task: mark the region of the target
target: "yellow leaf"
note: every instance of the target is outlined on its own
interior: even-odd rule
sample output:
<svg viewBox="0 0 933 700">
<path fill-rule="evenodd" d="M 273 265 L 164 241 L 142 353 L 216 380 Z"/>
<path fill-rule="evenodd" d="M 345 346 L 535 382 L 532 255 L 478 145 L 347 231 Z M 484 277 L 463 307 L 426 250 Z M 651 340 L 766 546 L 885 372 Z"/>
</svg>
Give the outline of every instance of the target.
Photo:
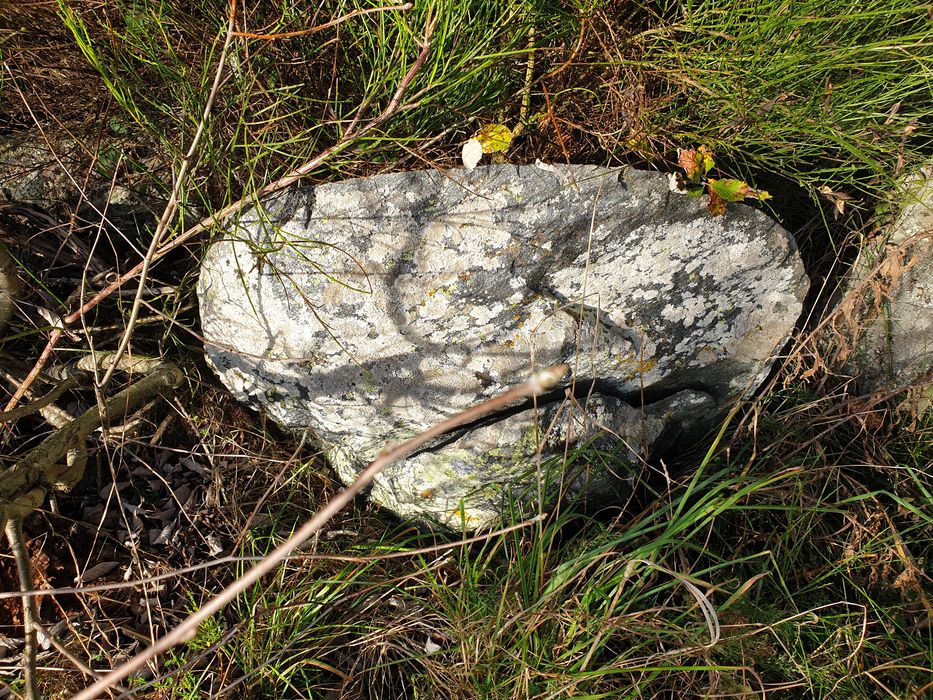
<svg viewBox="0 0 933 700">
<path fill-rule="evenodd" d="M 482 148 L 482 152 L 486 154 L 504 151 L 510 146 L 513 136 L 512 132 L 507 126 L 499 124 L 488 124 L 477 131 L 473 138 L 480 142 Z"/>
</svg>

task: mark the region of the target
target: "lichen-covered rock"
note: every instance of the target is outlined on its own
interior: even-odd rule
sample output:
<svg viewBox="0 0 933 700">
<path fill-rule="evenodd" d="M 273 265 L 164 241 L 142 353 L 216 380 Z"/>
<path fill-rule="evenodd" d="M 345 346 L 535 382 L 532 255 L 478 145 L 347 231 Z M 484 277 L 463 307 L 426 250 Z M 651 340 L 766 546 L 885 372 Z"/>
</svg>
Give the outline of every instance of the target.
<svg viewBox="0 0 933 700">
<path fill-rule="evenodd" d="M 289 190 L 242 215 L 207 253 L 199 280 L 199 298 L 208 359 L 236 396 L 293 431 L 309 428 L 323 443 L 340 477 L 348 481 L 389 442 L 404 439 L 519 382 L 535 369 L 565 361 L 573 368 L 572 383 L 530 405 L 517 406 L 446 437 L 384 472 L 372 487 L 371 498 L 401 514 L 472 529 L 494 523 L 509 497 L 537 496 L 539 479 L 550 480 L 545 499 L 558 488 L 602 498 L 626 490 L 625 460 L 580 461 L 580 474 L 557 458 L 587 442 L 599 449 L 619 449 L 630 465 L 675 443 L 678 436 L 706 426 L 738 397 L 757 387 L 799 316 L 807 282 L 792 236 L 751 206 L 733 206 L 720 218 L 710 218 L 701 201 L 670 193 L 666 176 L 625 169 L 494 166 L 473 170 L 410 172 Z"/>
<path fill-rule="evenodd" d="M 76 143 L 58 144 L 61 148 L 53 152 L 37 134 L 36 138 L 21 138 L 0 142 L 0 184 L 4 197 L 13 201 L 37 204 L 46 208 L 53 208 L 57 203 L 75 199 L 76 187 L 69 179 L 65 168 L 75 166 L 70 153 L 79 147 Z"/>
<path fill-rule="evenodd" d="M 107 223 L 130 232 L 141 226 L 153 225 L 157 219 L 152 212 L 160 212 L 165 204 L 165 185 L 159 176 L 171 178 L 170 169 L 154 149 L 141 144 L 129 145 L 111 137 L 104 138 L 92 153 L 86 145 L 71 139 L 48 140 L 40 133 L 29 132 L 0 140 L 0 204 L 7 200 L 15 204 L 41 208 L 47 212 L 92 217 L 106 211 Z M 197 204 L 185 201 L 183 209 L 188 217 L 196 215 Z"/>
<path fill-rule="evenodd" d="M 862 296 L 864 302 L 852 316 L 856 325 L 855 331 L 861 335 L 853 357 L 853 365 L 860 377 L 862 392 L 867 393 L 881 389 L 898 389 L 920 384 L 917 407 L 923 410 L 933 408 L 933 388 L 929 384 L 933 370 L 933 161 L 912 175 L 904 184 L 905 193 L 900 212 L 885 236 L 880 236 L 866 245 L 852 269 L 849 281 L 850 293 Z"/>
</svg>

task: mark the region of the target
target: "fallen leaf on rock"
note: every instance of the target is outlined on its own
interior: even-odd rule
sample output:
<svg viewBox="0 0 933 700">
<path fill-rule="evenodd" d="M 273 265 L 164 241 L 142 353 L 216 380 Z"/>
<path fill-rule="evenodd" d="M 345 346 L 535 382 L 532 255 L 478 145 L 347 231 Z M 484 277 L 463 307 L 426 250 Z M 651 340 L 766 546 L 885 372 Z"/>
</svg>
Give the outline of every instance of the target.
<svg viewBox="0 0 933 700">
<path fill-rule="evenodd" d="M 467 169 L 472 170 L 477 166 L 482 157 L 483 153 L 482 145 L 477 139 L 473 138 L 464 143 L 461 156 L 463 164 Z"/>
</svg>

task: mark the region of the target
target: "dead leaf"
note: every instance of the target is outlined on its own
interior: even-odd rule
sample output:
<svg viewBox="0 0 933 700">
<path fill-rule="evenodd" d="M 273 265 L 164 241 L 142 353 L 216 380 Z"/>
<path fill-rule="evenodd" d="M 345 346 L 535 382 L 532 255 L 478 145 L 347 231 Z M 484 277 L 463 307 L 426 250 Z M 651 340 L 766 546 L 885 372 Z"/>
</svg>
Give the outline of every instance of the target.
<svg viewBox="0 0 933 700">
<path fill-rule="evenodd" d="M 482 157 L 483 153 L 482 145 L 477 139 L 473 138 L 465 142 L 462 148 L 461 159 L 464 166 L 469 170 L 475 169 Z"/>
<path fill-rule="evenodd" d="M 711 189 L 709 192 L 708 210 L 712 216 L 722 216 L 725 212 L 726 204 L 725 200 L 720 197 Z"/>
<path fill-rule="evenodd" d="M 77 586 L 95 581 L 105 576 L 115 569 L 120 563 L 116 561 L 105 561 L 99 563 L 88 569 L 74 579 Z"/>
<path fill-rule="evenodd" d="M 846 202 L 850 201 L 854 198 L 847 194 L 833 191 L 830 187 L 824 185 L 819 188 L 819 192 L 834 206 L 834 218 L 837 219 L 845 213 Z"/>
<path fill-rule="evenodd" d="M 678 163 L 686 172 L 688 179 L 695 181 L 702 180 L 715 164 L 711 151 L 705 146 L 701 145 L 698 149 L 683 149 L 678 152 Z"/>
</svg>

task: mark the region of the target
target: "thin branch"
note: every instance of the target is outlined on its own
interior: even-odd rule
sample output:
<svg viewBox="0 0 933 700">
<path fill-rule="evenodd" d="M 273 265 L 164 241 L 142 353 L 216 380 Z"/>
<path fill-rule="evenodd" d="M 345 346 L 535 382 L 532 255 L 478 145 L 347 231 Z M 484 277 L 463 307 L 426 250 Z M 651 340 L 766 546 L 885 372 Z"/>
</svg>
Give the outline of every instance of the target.
<svg viewBox="0 0 933 700">
<path fill-rule="evenodd" d="M 33 401 L 28 404 L 6 412 L 0 412 L 0 423 L 11 422 L 40 411 L 55 402 L 64 392 L 77 387 L 80 384 L 74 376 L 69 376 L 60 382 L 46 395 Z"/>
<path fill-rule="evenodd" d="M 16 390 L 4 410 L 6 412 L 11 412 L 17 407 L 20 401 L 26 394 L 31 386 L 41 373 L 50 358 L 55 347 L 64 333 L 64 328 L 61 326 L 56 326 L 50 333 L 49 339 L 46 345 L 33 367 Z"/>
<path fill-rule="evenodd" d="M 350 485 L 335 495 L 326 505 L 307 521 L 288 539 L 242 576 L 202 606 L 149 648 L 138 654 L 95 683 L 74 696 L 72 700 L 91 700 L 98 697 L 106 689 L 127 677 L 173 647 L 190 639 L 196 634 L 198 626 L 256 583 L 261 577 L 271 572 L 295 550 L 336 515 L 387 466 L 413 452 L 434 438 L 499 410 L 517 401 L 539 396 L 559 384 L 569 371 L 568 365 L 561 363 L 536 372 L 529 380 L 493 398 L 472 407 L 438 424 L 413 438 L 385 451 L 365 468 Z"/>
<path fill-rule="evenodd" d="M 24 638 L 23 674 L 25 683 L 25 697 L 29 700 L 40 700 L 36 677 L 37 637 L 38 608 L 35 597 L 29 596 L 24 599 L 22 604 L 23 616 Z M 30 559 L 26 547 L 21 518 L 9 518 L 4 529 L 16 562 L 21 591 L 30 592 L 35 590 Z"/>
<path fill-rule="evenodd" d="M 234 36 L 251 39 L 266 40 L 274 40 L 297 37 L 316 33 L 335 26 L 359 16 L 378 12 L 410 10 L 414 6 L 410 2 L 402 5 L 383 6 L 374 8 L 358 9 L 328 22 L 307 29 L 269 34 L 260 34 L 249 32 L 234 32 Z"/>
<path fill-rule="evenodd" d="M 535 26 L 531 25 L 528 32 L 527 45 L 528 57 L 526 63 L 525 81 L 521 93 L 520 111 L 516 125 L 512 130 L 513 138 L 519 137 L 524 131 L 530 107 L 531 95 L 531 89 L 534 71 L 535 61 Z"/>
</svg>

